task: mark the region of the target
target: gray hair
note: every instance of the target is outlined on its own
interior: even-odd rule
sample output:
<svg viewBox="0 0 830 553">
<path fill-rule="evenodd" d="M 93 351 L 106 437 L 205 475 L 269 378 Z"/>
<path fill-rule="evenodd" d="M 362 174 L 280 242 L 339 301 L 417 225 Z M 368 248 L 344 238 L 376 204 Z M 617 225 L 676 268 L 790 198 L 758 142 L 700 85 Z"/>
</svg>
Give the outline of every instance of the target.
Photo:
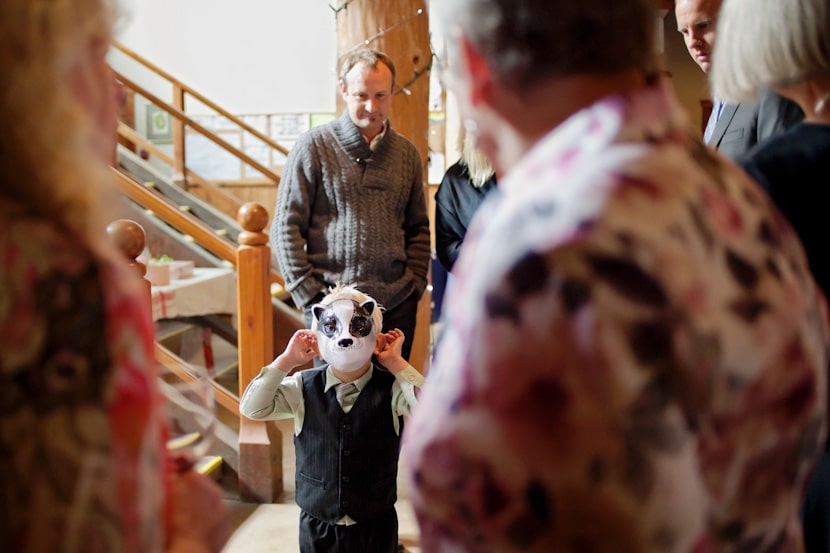
<svg viewBox="0 0 830 553">
<path fill-rule="evenodd" d="M 604 74 L 632 68 L 641 68 L 649 72 L 655 68 L 655 32 L 657 17 L 655 2 L 651 0 L 441 0 L 430 3 L 430 9 L 438 14 L 438 20 L 448 37 L 455 28 L 460 28 L 468 39 L 484 56 L 498 83 L 518 90 L 550 78 L 580 74 Z M 449 52 L 450 59 L 456 53 Z"/>
<path fill-rule="evenodd" d="M 813 76 L 830 73 L 830 4 L 825 0 L 724 0 L 721 10 L 718 25 L 718 38 L 715 47 L 710 78 L 714 96 L 735 102 L 754 101 L 763 89 L 797 83 Z"/>
</svg>

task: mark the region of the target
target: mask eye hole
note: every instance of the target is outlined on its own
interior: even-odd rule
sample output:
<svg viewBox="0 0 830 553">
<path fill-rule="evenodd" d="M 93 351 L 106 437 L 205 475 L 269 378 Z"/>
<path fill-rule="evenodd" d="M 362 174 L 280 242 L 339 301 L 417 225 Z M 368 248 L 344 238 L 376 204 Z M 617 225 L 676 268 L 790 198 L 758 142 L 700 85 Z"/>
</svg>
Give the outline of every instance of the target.
<svg viewBox="0 0 830 553">
<path fill-rule="evenodd" d="M 338 330 L 338 321 L 336 317 L 332 314 L 325 314 L 318 324 L 318 328 L 322 331 L 324 335 L 330 338 L 336 335 Z"/>
<path fill-rule="evenodd" d="M 364 316 L 356 316 L 352 318 L 350 325 L 350 332 L 353 336 L 360 337 L 365 337 L 371 332 L 372 324 L 368 318 Z"/>
</svg>

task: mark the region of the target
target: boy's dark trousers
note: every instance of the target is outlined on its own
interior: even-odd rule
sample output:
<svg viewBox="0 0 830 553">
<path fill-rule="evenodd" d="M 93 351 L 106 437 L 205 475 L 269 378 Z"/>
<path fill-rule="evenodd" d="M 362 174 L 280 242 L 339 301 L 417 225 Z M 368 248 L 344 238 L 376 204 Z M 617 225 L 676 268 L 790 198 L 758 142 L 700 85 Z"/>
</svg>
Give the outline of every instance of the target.
<svg viewBox="0 0 830 553">
<path fill-rule="evenodd" d="M 396 512 L 394 508 L 370 520 L 350 525 L 333 525 L 322 521 L 301 510 L 300 515 L 299 535 L 300 553 L 396 553 L 398 543 L 398 521 Z"/>
</svg>

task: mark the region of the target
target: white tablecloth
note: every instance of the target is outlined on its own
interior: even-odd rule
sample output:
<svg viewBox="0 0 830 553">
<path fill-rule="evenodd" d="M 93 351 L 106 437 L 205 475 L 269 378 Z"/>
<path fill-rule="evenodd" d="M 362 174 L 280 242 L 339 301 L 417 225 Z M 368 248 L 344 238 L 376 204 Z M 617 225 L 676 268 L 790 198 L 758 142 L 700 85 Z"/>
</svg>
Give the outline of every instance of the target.
<svg viewBox="0 0 830 553">
<path fill-rule="evenodd" d="M 195 268 L 193 276 L 182 279 L 174 280 L 168 285 L 151 287 L 153 320 L 169 318 L 215 314 L 226 314 L 235 315 L 237 310 L 236 271 L 231 268 Z"/>
</svg>

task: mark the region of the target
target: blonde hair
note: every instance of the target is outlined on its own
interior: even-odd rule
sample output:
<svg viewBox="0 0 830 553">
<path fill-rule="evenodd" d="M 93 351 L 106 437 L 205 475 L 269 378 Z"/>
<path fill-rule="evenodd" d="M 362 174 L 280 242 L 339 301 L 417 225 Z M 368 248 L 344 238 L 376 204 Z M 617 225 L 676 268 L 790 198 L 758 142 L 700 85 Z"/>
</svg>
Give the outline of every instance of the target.
<svg viewBox="0 0 830 553">
<path fill-rule="evenodd" d="M 458 138 L 459 142 L 459 149 L 461 153 L 461 161 L 467 168 L 470 177 L 470 181 L 473 186 L 478 188 L 484 185 L 495 173 L 495 171 L 490 161 L 475 145 L 475 140 L 472 134 L 467 132 L 463 125 L 459 132 Z"/>
<path fill-rule="evenodd" d="M 95 131 L 91 117 L 75 100 L 67 84 L 69 76 L 78 63 L 89 55 L 90 45 L 97 41 L 109 45 L 114 19 L 114 9 L 109 0 L 1 0 L 0 5 L 0 153 L 0 195 L 21 205 L 32 214 L 46 218 L 70 232 L 92 240 L 103 239 L 104 229 L 99 206 L 110 188 L 110 175 L 94 148 Z"/>
<path fill-rule="evenodd" d="M 376 307 L 372 314 L 373 323 L 378 333 L 382 332 L 383 318 L 382 312 L 383 308 L 374 298 L 363 293 L 355 287 L 347 285 L 343 285 L 339 284 L 329 289 L 328 293 L 320 302 L 321 305 L 329 305 L 340 300 L 349 300 L 353 301 L 359 305 L 367 301 L 375 301 Z M 316 330 L 316 320 L 314 320 L 312 330 Z"/>
</svg>

